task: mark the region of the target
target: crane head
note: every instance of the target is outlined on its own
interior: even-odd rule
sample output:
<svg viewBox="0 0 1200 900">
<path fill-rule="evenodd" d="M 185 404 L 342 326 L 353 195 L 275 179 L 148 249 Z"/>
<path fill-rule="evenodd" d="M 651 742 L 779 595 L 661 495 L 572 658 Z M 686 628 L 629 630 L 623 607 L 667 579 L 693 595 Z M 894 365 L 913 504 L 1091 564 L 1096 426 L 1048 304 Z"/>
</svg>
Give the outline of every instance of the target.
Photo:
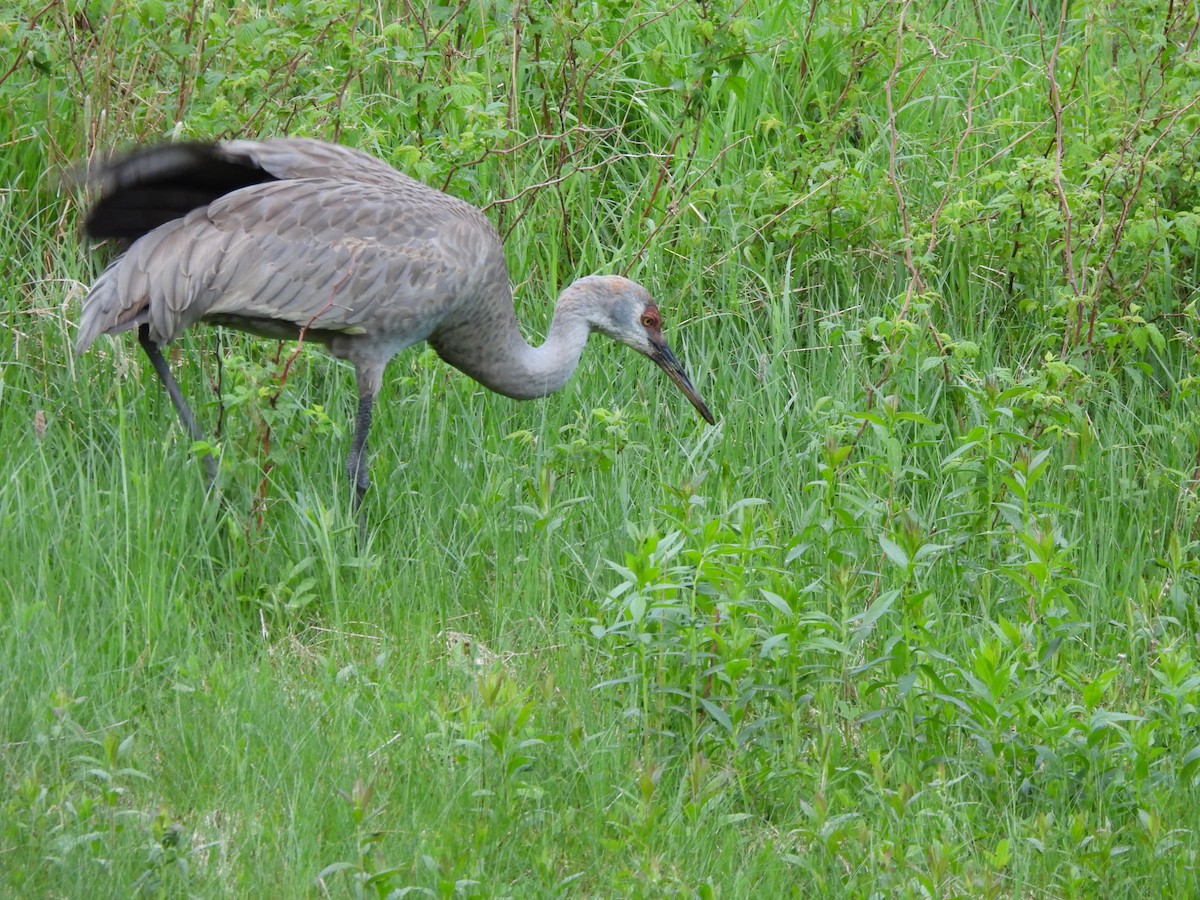
<svg viewBox="0 0 1200 900">
<path fill-rule="evenodd" d="M 600 304 L 601 313 L 592 326 L 612 339 L 628 346 L 648 357 L 661 368 L 709 424 L 715 424 L 715 420 L 705 401 L 692 383 L 684 368 L 663 338 L 661 317 L 658 309 L 647 290 L 637 283 L 618 276 L 592 277 L 602 283 L 601 290 L 607 302 Z"/>
</svg>

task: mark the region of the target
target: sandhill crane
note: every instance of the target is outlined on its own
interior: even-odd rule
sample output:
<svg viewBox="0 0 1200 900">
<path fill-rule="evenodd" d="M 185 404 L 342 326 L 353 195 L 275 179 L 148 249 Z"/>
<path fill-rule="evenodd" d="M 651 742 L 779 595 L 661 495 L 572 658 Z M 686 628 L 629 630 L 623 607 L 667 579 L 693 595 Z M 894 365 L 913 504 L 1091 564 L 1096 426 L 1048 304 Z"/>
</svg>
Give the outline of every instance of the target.
<svg viewBox="0 0 1200 900">
<path fill-rule="evenodd" d="M 92 238 L 118 238 L 129 246 L 99 277 L 84 301 L 75 350 L 82 354 L 99 335 L 137 330 L 139 341 L 194 441 L 203 435 L 159 349 L 197 322 L 217 323 L 273 338 L 314 340 L 355 367 L 359 407 L 346 469 L 358 504 L 369 484 L 365 449 L 373 409 L 387 362 L 400 350 L 425 339 L 446 362 L 492 390 L 520 400 L 543 396 L 562 387 L 574 371 L 590 332 L 597 331 L 642 353 L 659 365 L 710 425 L 714 417 L 663 338 L 659 311 L 645 287 L 622 277 L 592 275 L 577 280 L 560 293 L 546 342 L 535 348 L 525 342 L 518 327 L 502 244 L 493 226 L 479 209 L 404 175 L 378 159 L 349 147 L 308 139 L 167 144 L 137 151 L 88 173 L 87 182 L 100 186 L 102 195 L 86 219 L 85 233 Z M 216 464 L 210 455 L 204 461 L 210 481 L 216 477 Z"/>
</svg>

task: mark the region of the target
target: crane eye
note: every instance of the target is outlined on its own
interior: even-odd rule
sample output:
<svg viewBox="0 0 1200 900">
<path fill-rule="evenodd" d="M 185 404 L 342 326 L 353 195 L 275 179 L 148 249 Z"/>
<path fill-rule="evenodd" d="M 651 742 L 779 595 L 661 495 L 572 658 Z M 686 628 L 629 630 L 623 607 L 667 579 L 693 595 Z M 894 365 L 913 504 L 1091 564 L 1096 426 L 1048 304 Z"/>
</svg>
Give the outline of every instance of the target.
<svg viewBox="0 0 1200 900">
<path fill-rule="evenodd" d="M 656 318 L 651 314 L 648 313 L 643 315 L 641 321 L 643 326 L 647 328 L 654 328 L 657 324 Z"/>
</svg>

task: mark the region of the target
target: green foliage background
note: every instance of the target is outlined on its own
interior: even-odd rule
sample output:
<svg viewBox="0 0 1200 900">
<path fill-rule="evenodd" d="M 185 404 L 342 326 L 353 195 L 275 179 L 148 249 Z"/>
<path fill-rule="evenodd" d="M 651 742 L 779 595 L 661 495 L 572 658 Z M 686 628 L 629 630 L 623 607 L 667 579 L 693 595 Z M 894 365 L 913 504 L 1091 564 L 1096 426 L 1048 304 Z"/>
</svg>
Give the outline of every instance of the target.
<svg viewBox="0 0 1200 900">
<path fill-rule="evenodd" d="M 0 13 L 0 293 L 0 511 L 0 872 L 12 896 L 159 895 L 1106 896 L 1196 894 L 1200 734 L 1197 347 L 1200 115 L 1200 16 L 1194 3 L 647 2 L 402 4 L 22 1 Z M 360 539 L 341 473 L 353 392 L 344 366 L 293 348 L 203 329 L 184 338 L 172 361 L 221 452 L 223 506 L 205 493 L 194 456 L 132 341 L 103 341 L 83 359 L 69 350 L 78 305 L 105 258 L 77 240 L 82 198 L 62 174 L 115 148 L 156 140 L 283 133 L 343 140 L 486 209 L 506 238 L 521 319 L 531 337 L 544 331 L 556 290 L 586 271 L 625 272 L 652 287 L 673 342 L 720 421 L 711 429 L 642 361 L 597 340 L 566 390 L 534 405 L 497 398 L 420 350 L 392 363 L 374 433 L 373 486 Z"/>
</svg>

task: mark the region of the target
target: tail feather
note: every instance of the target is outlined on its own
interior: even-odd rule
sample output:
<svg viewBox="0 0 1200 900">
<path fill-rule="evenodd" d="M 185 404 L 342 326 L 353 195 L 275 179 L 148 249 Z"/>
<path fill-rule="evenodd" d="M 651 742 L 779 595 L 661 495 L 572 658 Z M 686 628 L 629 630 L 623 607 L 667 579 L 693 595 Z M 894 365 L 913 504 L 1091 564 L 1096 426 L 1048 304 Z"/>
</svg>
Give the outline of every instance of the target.
<svg viewBox="0 0 1200 900">
<path fill-rule="evenodd" d="M 76 354 L 83 354 L 100 334 L 114 334 L 133 329 L 148 320 L 148 307 L 126 308 L 121 302 L 118 288 L 119 278 L 119 268 L 123 260 L 124 255 L 109 265 L 94 284 L 84 301 L 78 326 L 75 347 Z"/>
</svg>

